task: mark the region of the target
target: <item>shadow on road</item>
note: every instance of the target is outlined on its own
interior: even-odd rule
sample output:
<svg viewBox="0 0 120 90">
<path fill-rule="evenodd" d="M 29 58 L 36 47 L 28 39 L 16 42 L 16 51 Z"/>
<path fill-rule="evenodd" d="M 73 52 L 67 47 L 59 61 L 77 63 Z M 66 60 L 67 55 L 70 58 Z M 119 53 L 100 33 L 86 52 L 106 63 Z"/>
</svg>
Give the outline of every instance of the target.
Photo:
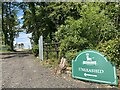
<svg viewBox="0 0 120 90">
<path fill-rule="evenodd" d="M 30 56 L 27 54 L 23 54 L 25 55 L 21 54 L 22 55 L 19 54 L 17 55 L 15 55 L 3 56 L 2 59 L 7 59 L 15 57 L 21 57 Z"/>
<path fill-rule="evenodd" d="M 32 53 L 31 52 L 19 51 L 15 52 L 5 53 L 1 53 L 0 55 L 2 58 L 3 59 L 7 59 L 15 57 L 19 57 L 17 58 L 22 57 L 30 56 L 28 55 Z"/>
<path fill-rule="evenodd" d="M 6 59 L 15 57 L 17 55 L 12 56 L 14 55 L 10 56 L 2 56 L 2 59 Z"/>
</svg>

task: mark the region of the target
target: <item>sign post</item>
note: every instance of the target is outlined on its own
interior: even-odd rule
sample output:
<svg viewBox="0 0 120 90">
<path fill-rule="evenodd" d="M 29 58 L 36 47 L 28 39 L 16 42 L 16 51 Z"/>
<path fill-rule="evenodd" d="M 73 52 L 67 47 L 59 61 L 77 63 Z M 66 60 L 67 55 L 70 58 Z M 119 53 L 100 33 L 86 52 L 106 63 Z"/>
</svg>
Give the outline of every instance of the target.
<svg viewBox="0 0 120 90">
<path fill-rule="evenodd" d="M 39 41 L 39 54 L 40 60 L 43 60 L 43 36 L 40 36 Z"/>
<path fill-rule="evenodd" d="M 76 60 L 72 60 L 72 77 L 75 78 L 83 80 L 91 81 L 96 82 L 109 84 L 114 85 L 118 85 L 118 81 L 116 73 L 116 67 L 109 62 L 102 54 L 96 51 L 90 50 L 86 50 L 88 51 L 84 51 L 79 54 L 75 59 Z"/>
</svg>

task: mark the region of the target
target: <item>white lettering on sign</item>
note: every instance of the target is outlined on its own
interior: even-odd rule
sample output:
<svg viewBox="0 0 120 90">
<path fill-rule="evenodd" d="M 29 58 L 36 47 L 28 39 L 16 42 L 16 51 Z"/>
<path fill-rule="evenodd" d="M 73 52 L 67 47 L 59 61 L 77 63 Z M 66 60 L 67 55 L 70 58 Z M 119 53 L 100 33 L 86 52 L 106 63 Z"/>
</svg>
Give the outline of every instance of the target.
<svg viewBox="0 0 120 90">
<path fill-rule="evenodd" d="M 89 61 L 83 61 L 83 64 L 90 65 L 96 65 L 96 61 L 91 61 L 93 62 Z"/>
<path fill-rule="evenodd" d="M 85 72 L 98 73 L 104 73 L 104 70 L 98 69 L 91 69 L 79 67 L 78 70 L 81 71 Z"/>
</svg>

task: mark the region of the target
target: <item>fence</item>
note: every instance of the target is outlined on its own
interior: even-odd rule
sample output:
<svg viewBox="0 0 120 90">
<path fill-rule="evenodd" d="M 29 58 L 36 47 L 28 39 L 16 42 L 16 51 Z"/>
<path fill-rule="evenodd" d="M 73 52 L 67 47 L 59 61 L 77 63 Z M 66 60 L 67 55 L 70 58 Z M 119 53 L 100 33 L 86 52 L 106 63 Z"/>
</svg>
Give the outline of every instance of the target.
<svg viewBox="0 0 120 90">
<path fill-rule="evenodd" d="M 44 51 L 46 54 L 46 59 L 50 58 L 49 57 L 49 54 L 52 52 L 56 52 L 56 57 L 58 60 L 59 56 L 59 50 L 58 46 L 59 48 L 59 43 L 57 42 L 53 42 L 55 43 L 44 43 L 43 47 L 44 45 Z"/>
</svg>

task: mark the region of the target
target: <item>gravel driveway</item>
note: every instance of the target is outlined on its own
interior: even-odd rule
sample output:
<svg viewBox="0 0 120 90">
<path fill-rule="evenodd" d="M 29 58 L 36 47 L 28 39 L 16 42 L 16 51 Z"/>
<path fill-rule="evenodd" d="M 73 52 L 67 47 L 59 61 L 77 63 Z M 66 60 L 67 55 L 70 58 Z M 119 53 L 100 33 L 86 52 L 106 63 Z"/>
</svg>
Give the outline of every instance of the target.
<svg viewBox="0 0 120 90">
<path fill-rule="evenodd" d="M 35 57 L 32 56 L 34 55 L 28 54 L 14 54 L 14 55 L 6 57 L 7 58 L 2 59 L 2 88 L 97 88 L 101 87 L 101 85 L 94 83 L 86 83 L 82 81 L 73 79 L 72 78 L 67 76 L 68 75 L 57 76 L 53 74 L 53 70 L 42 65 L 38 62 L 35 61 Z M 110 87 L 109 85 L 108 89 Z M 105 88 L 104 86 L 103 88 Z"/>
</svg>

